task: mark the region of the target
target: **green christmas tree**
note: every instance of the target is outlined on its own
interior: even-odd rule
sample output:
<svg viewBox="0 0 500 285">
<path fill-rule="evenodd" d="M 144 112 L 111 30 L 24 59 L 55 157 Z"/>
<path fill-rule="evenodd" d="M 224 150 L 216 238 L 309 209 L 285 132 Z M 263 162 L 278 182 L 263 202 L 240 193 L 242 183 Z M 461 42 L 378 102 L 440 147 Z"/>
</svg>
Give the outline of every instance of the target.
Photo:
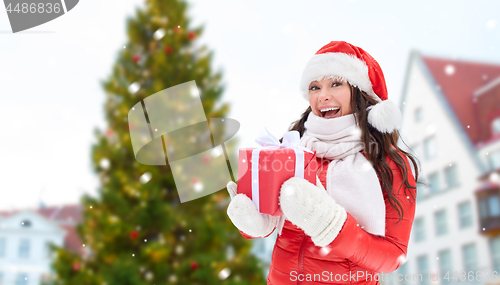
<svg viewBox="0 0 500 285">
<path fill-rule="evenodd" d="M 170 165 L 147 165 L 136 162 L 129 132 L 128 112 L 133 106 L 150 95 L 170 87 L 194 80 L 197 84 L 206 118 L 224 118 L 230 106 L 223 104 L 217 109 L 215 105 L 224 90 L 220 84 L 222 72 L 213 73 L 210 66 L 212 55 L 205 46 L 197 49 L 196 42 L 204 27 L 192 28 L 186 15 L 187 3 L 181 0 L 147 0 L 145 8 L 137 10 L 135 17 L 127 20 L 129 41 L 119 53 L 111 75 L 101 83 L 106 93 L 105 113 L 108 126 L 106 130 L 95 130 L 97 141 L 92 147 L 93 168 L 101 181 L 97 198 L 86 195 L 81 200 L 83 208 L 83 222 L 76 228 L 86 252 L 83 256 L 53 245 L 52 250 L 57 254 L 52 266 L 55 277 L 48 284 L 87 285 L 165 284 L 266 284 L 262 264 L 250 252 L 251 242 L 242 238 L 225 213 L 230 199 L 225 189 L 192 201 L 181 204 Z M 228 155 L 233 158 L 235 154 L 234 144 L 227 146 Z M 213 133 L 214 139 L 223 134 Z"/>
</svg>

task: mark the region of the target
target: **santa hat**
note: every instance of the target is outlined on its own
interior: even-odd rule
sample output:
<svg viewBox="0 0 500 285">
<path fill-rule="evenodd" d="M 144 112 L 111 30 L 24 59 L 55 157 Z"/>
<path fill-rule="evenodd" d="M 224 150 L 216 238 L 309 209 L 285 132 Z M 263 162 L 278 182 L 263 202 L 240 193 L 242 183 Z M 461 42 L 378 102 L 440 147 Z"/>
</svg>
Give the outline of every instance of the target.
<svg viewBox="0 0 500 285">
<path fill-rule="evenodd" d="M 397 105 L 388 99 L 387 89 L 383 73 L 379 65 L 375 59 L 365 51 L 360 48 L 343 41 L 332 41 L 321 48 L 308 62 L 302 74 L 300 85 L 300 89 L 305 99 L 308 100 L 309 86 L 311 82 L 327 77 L 336 77 L 341 78 L 376 99 L 378 103 L 367 108 L 368 112 L 368 122 L 379 131 L 389 133 L 399 128 L 401 123 L 401 113 Z"/>
</svg>

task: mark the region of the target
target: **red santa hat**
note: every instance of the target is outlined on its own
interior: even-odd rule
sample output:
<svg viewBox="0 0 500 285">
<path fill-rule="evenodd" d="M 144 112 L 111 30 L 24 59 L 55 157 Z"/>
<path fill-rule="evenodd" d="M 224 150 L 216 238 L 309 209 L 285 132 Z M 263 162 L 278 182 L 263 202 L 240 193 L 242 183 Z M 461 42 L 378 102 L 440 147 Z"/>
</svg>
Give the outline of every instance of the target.
<svg viewBox="0 0 500 285">
<path fill-rule="evenodd" d="M 368 94 L 378 101 L 378 103 L 367 108 L 368 112 L 368 123 L 377 129 L 381 132 L 390 133 L 399 128 L 401 123 L 401 113 L 396 104 L 389 100 L 384 75 L 379 65 L 375 59 L 365 51 L 360 48 L 343 41 L 332 41 L 320 49 L 308 62 L 302 74 L 300 85 L 300 89 L 305 99 L 308 100 L 309 86 L 311 82 L 327 77 L 336 77 L 344 80 Z"/>
</svg>

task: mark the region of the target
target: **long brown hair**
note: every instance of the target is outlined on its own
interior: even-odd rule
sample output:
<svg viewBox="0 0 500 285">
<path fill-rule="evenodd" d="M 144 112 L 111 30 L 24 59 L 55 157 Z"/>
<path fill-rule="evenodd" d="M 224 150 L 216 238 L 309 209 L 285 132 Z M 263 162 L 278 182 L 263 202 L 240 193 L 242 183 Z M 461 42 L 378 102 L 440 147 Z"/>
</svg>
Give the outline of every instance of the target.
<svg viewBox="0 0 500 285">
<path fill-rule="evenodd" d="M 407 169 L 406 164 L 400 153 L 407 156 L 411 161 L 415 170 L 415 181 L 418 181 L 419 170 L 418 169 L 418 159 L 410 153 L 406 152 L 398 147 L 398 140 L 401 138 L 399 132 L 396 130 L 389 134 L 380 132 L 369 124 L 367 118 L 369 112 L 366 108 L 377 103 L 377 101 L 358 88 L 350 85 L 351 93 L 351 108 L 356 115 L 355 117 L 356 123 L 360 128 L 362 132 L 361 139 L 365 147 L 364 153 L 366 154 L 368 159 L 372 164 L 378 176 L 382 182 L 382 187 L 387 194 L 390 204 L 398 212 L 399 216 L 398 222 L 401 221 L 403 214 L 403 209 L 396 196 L 394 196 L 392 187 L 393 181 L 393 172 L 387 163 L 385 157 L 387 155 L 396 163 L 402 174 L 405 187 L 412 189 L 416 189 L 416 185 L 411 185 L 408 179 L 408 172 L 411 176 L 411 170 Z M 299 132 L 301 138 L 305 131 L 305 123 L 309 115 L 312 110 L 310 105 L 299 119 L 291 124 L 289 131 L 295 130 Z M 410 191 L 411 196 L 415 200 L 414 194 Z M 405 196 L 407 194 L 405 188 Z M 283 138 L 280 138 L 281 143 Z"/>
</svg>

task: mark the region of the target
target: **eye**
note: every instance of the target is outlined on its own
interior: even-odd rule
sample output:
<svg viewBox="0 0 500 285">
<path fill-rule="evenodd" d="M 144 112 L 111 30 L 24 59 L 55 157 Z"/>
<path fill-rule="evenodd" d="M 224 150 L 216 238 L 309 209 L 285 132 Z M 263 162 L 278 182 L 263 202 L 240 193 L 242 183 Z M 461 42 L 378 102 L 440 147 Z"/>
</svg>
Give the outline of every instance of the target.
<svg viewBox="0 0 500 285">
<path fill-rule="evenodd" d="M 333 81 L 332 86 L 337 87 L 342 85 L 342 82 L 338 81 L 335 82 L 334 83 Z M 319 88 L 315 85 L 312 86 L 308 89 L 311 90 L 316 90 L 312 88 Z"/>
</svg>

